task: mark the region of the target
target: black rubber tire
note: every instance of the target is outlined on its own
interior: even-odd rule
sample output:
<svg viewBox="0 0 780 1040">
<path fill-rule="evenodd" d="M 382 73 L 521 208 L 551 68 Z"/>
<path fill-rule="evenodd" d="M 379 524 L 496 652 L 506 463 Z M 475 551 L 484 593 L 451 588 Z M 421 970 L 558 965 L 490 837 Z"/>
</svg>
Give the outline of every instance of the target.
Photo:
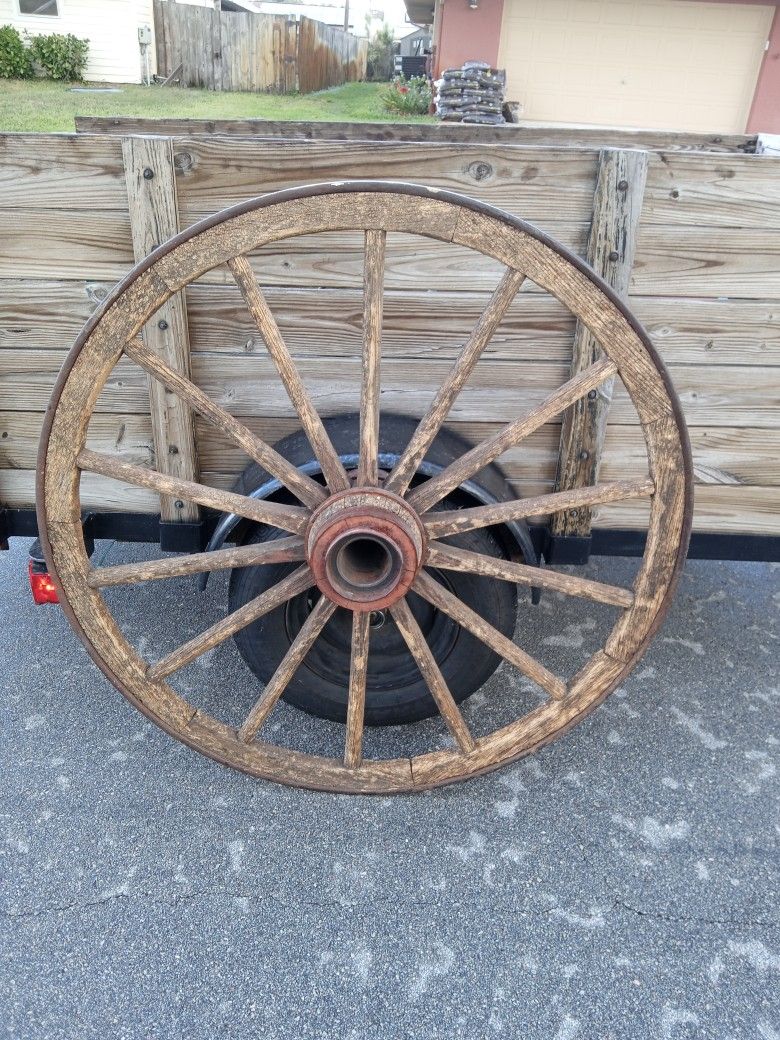
<svg viewBox="0 0 780 1040">
<path fill-rule="evenodd" d="M 365 725 L 397 725 L 435 716 L 439 711 L 388 611 L 381 626 L 371 633 L 365 712 Z M 310 714 L 339 722 L 346 721 L 352 614 L 339 607 L 285 690 L 284 700 Z M 461 702 L 481 687 L 500 664 L 501 659 L 481 642 L 414 594 L 407 598 L 455 700 Z M 320 593 L 313 589 L 241 630 L 233 637 L 245 662 L 263 684 L 269 681 Z M 480 576 L 431 570 L 434 577 L 509 639 L 514 634 L 518 594 L 513 584 Z M 229 591 L 229 608 L 232 612 L 281 580 L 295 564 L 233 569 Z M 483 529 L 448 539 L 451 544 L 493 557 L 508 558 L 508 551 L 497 530 Z M 383 416 L 380 432 L 380 452 L 399 452 L 408 441 L 417 423 L 407 417 Z M 344 456 L 355 449 L 357 416 L 347 416 L 325 422 L 337 451 Z M 427 457 L 444 466 L 469 446 L 448 431 L 438 438 Z M 275 447 L 298 466 L 311 457 L 311 450 L 303 434 L 293 434 Z M 480 481 L 498 497 L 510 497 L 501 473 L 495 466 L 480 473 Z M 247 494 L 268 478 L 258 466 L 245 469 L 235 489 Z M 243 544 L 283 537 L 284 532 L 252 524 L 244 530 Z M 441 502 L 439 508 L 456 508 L 464 503 L 456 495 Z"/>
<path fill-rule="evenodd" d="M 418 721 L 439 712 L 388 611 L 380 628 L 371 633 L 365 712 L 366 725 L 391 725 Z M 352 617 L 351 612 L 338 608 L 283 694 L 285 700 L 310 714 L 343 723 L 346 719 Z M 501 660 L 480 641 L 412 593 L 407 597 L 455 700 L 461 702 L 486 682 Z M 316 590 L 298 597 L 245 628 L 234 637 L 243 659 L 264 685 L 269 680 L 319 595 Z M 509 583 L 463 573 L 430 571 L 438 580 L 509 639 L 514 633 L 517 605 L 516 587 Z M 231 574 L 229 608 L 231 612 L 280 581 L 295 565 L 235 569 Z M 476 531 L 450 539 L 453 545 L 494 556 L 504 556 L 498 543 L 488 531 Z M 282 532 L 253 531 L 250 542 L 283 536 Z"/>
</svg>

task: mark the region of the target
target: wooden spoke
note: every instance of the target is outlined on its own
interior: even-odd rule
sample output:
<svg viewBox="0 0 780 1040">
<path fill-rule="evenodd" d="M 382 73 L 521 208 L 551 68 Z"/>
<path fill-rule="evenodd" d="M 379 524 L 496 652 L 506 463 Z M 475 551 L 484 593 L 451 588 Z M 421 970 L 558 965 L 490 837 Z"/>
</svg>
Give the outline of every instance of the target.
<svg viewBox="0 0 780 1040">
<path fill-rule="evenodd" d="M 285 562 L 296 562 L 306 559 L 302 539 L 291 537 L 271 541 L 182 556 L 177 558 L 98 568 L 91 570 L 87 581 L 90 587 L 97 588 L 120 586 L 153 580 L 235 568 Z"/>
<path fill-rule="evenodd" d="M 253 498 L 213 488 L 194 482 L 174 478 L 149 469 L 118 461 L 115 457 L 85 449 L 78 455 L 77 464 L 82 471 L 100 474 L 132 485 L 149 489 L 165 495 L 171 495 L 199 503 L 221 512 L 233 513 L 252 520 L 298 534 L 304 533 L 310 515 L 308 510 Z"/>
<path fill-rule="evenodd" d="M 198 657 L 227 639 L 238 631 L 300 593 L 305 591 L 314 584 L 314 578 L 308 566 L 304 565 L 275 585 L 249 602 L 147 669 L 147 677 L 152 680 L 161 680 L 190 663 Z"/>
<path fill-rule="evenodd" d="M 508 449 L 516 444 L 617 372 L 616 364 L 607 359 L 602 359 L 564 384 L 527 415 L 512 422 L 501 431 L 462 456 L 435 477 L 431 478 L 410 494 L 409 501 L 418 512 L 426 512 L 451 490 L 470 478 Z"/>
<path fill-rule="evenodd" d="M 354 611 L 353 616 L 350 671 L 344 763 L 347 768 L 358 768 L 362 760 L 362 745 L 369 650 L 370 622 L 371 614 L 366 611 Z"/>
<path fill-rule="evenodd" d="M 546 668 L 491 625 L 428 574 L 421 572 L 417 577 L 413 587 L 415 591 L 433 605 L 465 628 L 543 689 L 555 700 L 562 700 L 566 693 L 566 683 Z"/>
<path fill-rule="evenodd" d="M 443 537 L 523 518 L 552 514 L 558 511 L 653 495 L 655 483 L 649 479 L 635 481 L 619 481 L 589 487 L 478 507 L 429 513 L 422 518 L 429 537 Z"/>
<path fill-rule="evenodd" d="M 431 542 L 426 563 L 430 566 L 493 577 L 513 583 L 553 590 L 569 595 L 623 608 L 630 608 L 634 602 L 634 595 L 630 590 L 579 577 L 530 566 L 477 553 L 436 542 Z"/>
<path fill-rule="evenodd" d="M 309 395 L 273 316 L 246 257 L 240 256 L 228 261 L 228 266 L 241 292 L 252 317 L 258 328 L 290 398 L 296 410 L 304 430 L 314 452 L 322 467 L 322 471 L 329 488 L 334 492 L 347 489 L 349 485 L 349 479 Z"/>
<path fill-rule="evenodd" d="M 508 268 L 445 380 L 385 484 L 386 489 L 400 495 L 405 493 L 420 463 L 433 442 L 448 414 L 454 401 L 467 381 L 479 358 L 492 337 L 511 303 L 525 280 L 525 274 Z"/>
<path fill-rule="evenodd" d="M 305 656 L 336 609 L 336 604 L 323 596 L 318 601 L 299 631 L 281 662 L 239 730 L 238 737 L 247 744 L 252 741 L 282 694 L 289 684 Z"/>
<path fill-rule="evenodd" d="M 380 391 L 381 345 L 386 231 L 368 230 L 365 234 L 363 340 L 361 401 L 360 406 L 360 440 L 357 482 L 362 486 L 376 486 L 378 481 L 379 417 Z"/>
<path fill-rule="evenodd" d="M 398 601 L 390 608 L 391 614 L 428 686 L 441 714 L 461 752 L 466 753 L 473 751 L 476 745 L 462 714 L 450 691 L 435 659 L 406 600 L 406 598 Z"/>
<path fill-rule="evenodd" d="M 322 486 L 298 469 L 220 406 L 213 401 L 190 380 L 173 370 L 153 351 L 137 339 L 127 342 L 124 352 L 133 360 L 208 420 L 243 450 L 247 455 L 280 481 L 307 506 L 315 509 L 326 497 L 326 493 Z"/>
</svg>

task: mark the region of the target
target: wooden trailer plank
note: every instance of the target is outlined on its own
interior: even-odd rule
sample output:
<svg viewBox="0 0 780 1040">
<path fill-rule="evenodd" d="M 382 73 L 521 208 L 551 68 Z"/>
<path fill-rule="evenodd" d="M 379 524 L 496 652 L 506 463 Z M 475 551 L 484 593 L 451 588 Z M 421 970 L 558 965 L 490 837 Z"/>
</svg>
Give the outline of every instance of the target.
<svg viewBox="0 0 780 1040">
<path fill-rule="evenodd" d="M 93 311 L 107 295 L 111 287 L 111 282 L 43 279 L 1 278 L 0 283 L 0 349 L 38 350 L 50 348 L 62 350 L 70 345 Z"/>
<path fill-rule="evenodd" d="M 777 299 L 780 295 L 780 232 L 751 229 L 729 229 L 701 227 L 675 228 L 640 225 L 630 292 L 642 296 L 669 296 L 671 290 L 679 297 Z M 262 286 L 314 286 L 357 289 L 362 283 L 362 235 L 358 232 L 332 232 L 272 243 L 251 256 L 252 266 Z M 493 291 L 502 271 L 498 262 L 457 245 L 398 233 L 388 234 L 386 278 L 387 289 L 419 290 L 421 286 L 434 290 L 457 291 Z M 542 229 L 579 255 L 585 255 L 588 224 L 573 225 L 548 221 Z M 218 268 L 204 275 L 202 280 L 210 284 L 227 284 L 224 269 Z M 529 279 L 522 292 L 540 291 Z"/>
<path fill-rule="evenodd" d="M 780 365 L 780 302 L 680 299 L 669 297 L 632 297 L 629 302 L 666 360 L 675 363 Z M 384 356 L 453 360 L 489 299 L 488 294 L 417 291 L 386 291 L 383 327 Z M 286 341 L 296 358 L 308 355 L 340 357 L 359 353 L 361 344 L 362 290 L 272 288 L 265 294 Z M 483 359 L 569 361 L 574 327 L 574 316 L 553 298 L 542 294 L 526 294 L 513 302 L 484 352 Z M 186 290 L 192 350 L 261 355 L 263 348 L 251 319 L 234 287 L 197 284 Z M 2 320 L 0 316 L 0 345 L 3 341 Z M 0 303 L 4 292 L 0 281 Z"/>
<path fill-rule="evenodd" d="M 185 194 L 217 207 L 272 188 L 317 179 L 344 178 L 344 162 L 349 162 L 349 175 L 420 180 L 420 169 L 425 168 L 425 182 L 462 191 L 526 213 L 530 220 L 537 211 L 547 216 L 550 204 L 544 197 L 545 185 L 555 194 L 556 208 L 585 213 L 588 205 L 587 181 L 594 182 L 597 147 L 619 147 L 620 141 L 595 140 L 591 150 L 572 154 L 569 141 L 551 140 L 548 148 L 528 148 L 529 139 L 501 132 L 496 143 L 414 143 L 349 141 L 257 140 L 194 138 L 174 122 L 173 129 L 185 132 L 176 142 L 177 163 Z M 120 146 L 116 139 L 106 135 L 0 134 L 0 208 L 127 209 Z M 647 223 L 692 224 L 702 217 L 710 224 L 737 227 L 779 227 L 780 213 L 772 156 L 731 155 L 714 164 L 711 154 L 669 151 L 651 157 L 646 214 Z M 234 158 L 226 185 L 222 186 L 225 150 Z M 649 148 L 663 141 L 657 134 L 635 146 Z M 383 128 L 372 127 L 372 132 L 387 133 Z M 335 124 L 342 136 L 346 125 Z"/>
<path fill-rule="evenodd" d="M 780 487 L 733 487 L 711 485 L 696 488 L 692 530 L 722 533 L 753 534 L 772 536 L 780 535 Z M 594 527 L 641 529 L 647 526 L 646 507 L 638 503 L 599 507 L 594 516 Z"/>
<path fill-rule="evenodd" d="M 155 467 L 155 452 L 150 415 L 101 413 L 93 415 L 89 425 L 87 440 L 87 447 L 95 451 L 118 456 L 123 461 L 142 466 Z M 42 412 L 0 412 L 0 468 L 23 469 L 35 468 L 37 461 L 37 453 L 44 416 Z"/>
<path fill-rule="evenodd" d="M 697 484 L 780 486 L 780 471 L 771 463 L 780 456 L 780 429 L 692 427 L 690 431 L 694 462 L 694 479 Z M 94 451 L 116 455 L 126 462 L 154 467 L 155 455 L 150 416 L 145 415 L 100 413 L 94 415 L 89 426 L 87 446 Z M 531 483 L 552 491 L 556 468 L 560 425 L 548 424 L 501 458 L 501 466 L 507 476 L 524 488 Z M 31 469 L 35 467 L 43 416 L 41 412 L 0 412 L 0 469 Z M 604 482 L 636 478 L 647 472 L 644 441 L 639 426 L 609 425 L 600 475 Z M 195 418 L 198 455 L 204 470 L 221 474 L 226 480 L 237 476 L 249 463 L 246 455 L 205 420 Z M 250 416 L 244 420 L 252 432 L 264 439 L 276 440 L 299 429 L 295 419 L 271 420 Z M 498 432 L 499 424 L 476 423 L 448 423 L 446 427 L 474 445 Z"/>
<path fill-rule="evenodd" d="M 26 207 L 12 210 L 0 210 L 0 278 L 18 278 L 23 271 L 26 278 L 59 279 L 81 279 L 116 282 L 128 272 L 134 262 L 130 220 L 127 212 L 91 210 L 34 209 Z"/>
<path fill-rule="evenodd" d="M 170 141 L 162 138 L 125 138 L 122 147 L 135 259 L 140 262 L 159 244 L 178 233 L 179 225 L 172 147 Z M 159 380 L 149 376 L 148 383 L 158 471 L 168 476 L 187 481 L 197 481 L 198 471 L 191 405 L 170 392 Z M 178 292 L 167 301 L 141 331 L 144 344 L 178 374 L 190 378 L 190 351 L 186 307 L 184 293 Z M 199 506 L 176 495 L 166 495 L 161 497 L 161 517 L 164 522 L 195 522 L 200 516 Z"/>
<path fill-rule="evenodd" d="M 91 474 L 83 474 L 81 486 L 81 507 L 103 512 L 159 513 L 159 498 L 155 493 L 128 485 L 122 485 L 113 480 Z M 35 505 L 36 483 L 36 470 L 14 470 L 0 469 L 0 503 L 11 508 L 31 508 Z"/>
<path fill-rule="evenodd" d="M 668 296 L 671 290 L 680 297 L 771 299 L 780 297 L 780 232 L 745 229 L 640 227 L 631 293 L 642 296 Z M 0 211 L 0 236 L 5 236 L 0 264 L 0 278 L 18 278 L 22 269 L 29 278 L 114 281 L 126 275 L 134 260 L 129 219 L 125 214 L 95 211 L 26 210 Z M 267 246 L 252 257 L 253 268 L 263 287 L 309 286 L 358 289 L 362 283 L 362 234 L 338 232 L 290 240 Z M 418 290 L 422 287 L 444 291 L 491 292 L 500 276 L 500 264 L 457 246 L 415 236 L 388 235 L 386 284 L 389 289 Z M 543 228 L 574 251 L 584 254 L 587 224 L 569 225 L 548 221 Z M 226 270 L 218 268 L 202 277 L 208 284 L 229 284 Z M 528 281 L 523 291 L 533 292 L 535 287 Z"/>
<path fill-rule="evenodd" d="M 0 410 L 26 412 L 37 411 L 43 414 L 48 406 L 58 374 L 67 355 L 66 351 L 0 350 Z M 131 362 L 124 360 L 115 367 L 97 401 L 95 412 L 149 414 L 148 380 L 145 373 Z"/>
<path fill-rule="evenodd" d="M 668 295 L 672 288 L 677 296 L 760 298 L 780 299 L 780 232 L 774 230 L 721 228 L 702 225 L 682 229 L 678 228 L 640 225 L 636 250 L 636 257 L 631 283 L 631 292 L 641 295 Z"/>
<path fill-rule="evenodd" d="M 648 160 L 647 153 L 638 151 L 603 150 L 601 154 L 587 252 L 587 262 L 621 298 L 626 298 L 635 253 L 637 229 L 642 211 Z M 558 470 L 555 491 L 566 491 L 594 485 L 597 481 L 615 380 L 607 380 L 596 391 L 579 400 L 563 416 Z M 604 356 L 601 345 L 582 322 L 577 322 L 572 351 L 571 376 L 579 374 Z M 555 514 L 550 527 L 552 535 L 586 537 L 590 529 L 591 510 L 586 507 Z"/>
<path fill-rule="evenodd" d="M 527 151 L 493 145 L 488 149 L 473 145 L 380 144 L 279 141 L 185 137 L 173 139 L 182 220 L 188 223 L 208 213 L 265 192 L 308 183 L 349 179 L 379 179 L 417 182 L 470 195 L 520 214 L 530 221 L 554 218 L 576 222 L 589 219 L 599 153 L 543 149 Z"/>
<path fill-rule="evenodd" d="M 697 488 L 693 525 L 694 531 L 780 536 L 780 487 L 732 487 L 715 485 Z M 157 496 L 141 489 L 121 485 L 107 478 L 84 474 L 82 488 L 82 506 L 102 511 L 119 511 L 157 513 L 160 508 Z M 31 508 L 35 499 L 35 470 L 0 469 L 0 503 L 11 508 Z M 618 528 L 641 529 L 646 523 L 646 516 L 638 505 L 604 507 L 594 518 L 594 528 Z M 229 489 L 234 478 L 205 471 L 200 475 L 203 482 L 211 486 Z M 525 485 L 516 489 L 517 493 L 540 494 L 547 490 L 542 486 Z"/>
<path fill-rule="evenodd" d="M 183 137 L 174 139 L 183 214 L 192 219 L 260 193 L 310 182 L 363 178 L 413 181 L 470 195 L 534 222 L 589 219 L 599 152 L 505 146 L 342 142 L 315 142 Z M 776 163 L 772 157 L 733 155 L 716 163 L 710 154 L 653 153 L 649 157 L 647 206 L 642 220 L 648 225 L 699 225 L 780 230 L 780 196 L 776 189 Z"/>
<path fill-rule="evenodd" d="M 690 426 L 780 428 L 780 368 L 728 367 L 705 370 L 698 366 L 673 365 L 670 371 Z M 475 369 L 470 384 L 457 399 L 450 420 L 460 422 L 488 421 L 509 422 L 565 381 L 568 368 L 564 363 L 495 361 Z M 215 401 L 236 416 L 264 416 L 271 419 L 292 417 L 294 412 L 271 361 L 264 356 L 192 354 L 193 380 Z M 0 411 L 44 411 L 65 355 L 62 351 L 0 351 Z M 389 358 L 384 366 L 383 410 L 418 416 L 423 413 L 450 367 L 448 362 Z M 359 407 L 360 358 L 349 357 L 335 369 L 332 358 L 302 358 L 299 363 L 300 372 L 318 408 L 327 416 L 355 410 Z M 95 411 L 133 414 L 149 412 L 146 376 L 138 367 L 123 361 L 115 368 L 99 398 Z M 621 384 L 616 386 L 610 420 L 618 424 L 636 424 L 637 416 Z"/>
<path fill-rule="evenodd" d="M 127 212 L 128 207 L 120 141 L 111 138 L 60 134 L 0 134 L 0 210 L 29 209 L 85 210 L 92 209 Z"/>
<path fill-rule="evenodd" d="M 780 366 L 780 305 L 779 301 L 717 300 L 632 296 L 628 300 L 667 363 Z M 0 349 L 65 349 L 72 343 L 85 321 L 111 288 L 111 282 L 16 279 L 0 279 Z M 488 299 L 489 293 L 416 291 L 386 292 L 382 349 L 389 356 L 453 360 Z M 362 290 L 276 287 L 266 291 L 267 300 L 295 357 L 308 355 L 335 357 L 359 353 Z M 543 294 L 525 294 L 512 305 L 482 356 L 487 359 L 569 360 L 575 319 L 556 300 Z M 190 341 L 193 350 L 242 354 L 262 354 L 263 348 L 253 323 L 235 287 L 196 283 L 186 290 Z"/>
<path fill-rule="evenodd" d="M 772 460 L 780 456 L 780 429 L 735 429 L 708 426 L 690 428 L 694 463 L 694 479 L 697 484 L 780 485 L 780 472 L 771 465 Z M 501 469 L 513 480 L 543 482 L 547 492 L 552 490 L 556 471 L 560 425 L 551 423 L 532 434 L 523 444 L 507 452 L 500 460 Z M 600 479 L 610 481 L 637 478 L 647 473 L 646 451 L 641 428 L 637 426 L 608 425 Z M 201 420 L 195 420 L 199 457 L 205 470 L 237 476 L 247 465 L 246 455 Z M 244 421 L 258 436 L 279 438 L 295 431 L 295 421 L 248 417 Z M 496 434 L 500 427 L 494 423 L 451 423 L 446 427 L 473 445 Z M 16 456 L 21 457 L 17 441 Z"/>
<path fill-rule="evenodd" d="M 711 134 L 690 132 L 508 124 L 487 126 L 447 123 L 436 124 L 287 121 L 256 119 L 211 119 L 75 116 L 76 133 L 111 134 L 161 134 L 170 136 L 200 134 L 227 136 L 271 137 L 277 140 L 309 140 L 397 142 L 517 143 L 522 145 L 599 148 L 604 147 L 634 147 L 648 149 L 699 150 L 717 152 L 754 152 L 758 136 L 741 134 Z"/>
<path fill-rule="evenodd" d="M 715 157 L 704 153 L 662 153 L 650 153 L 642 220 L 645 225 L 657 224 L 667 226 L 696 225 L 780 230 L 780 193 L 778 189 L 777 161 L 768 156 L 736 155 Z"/>
</svg>

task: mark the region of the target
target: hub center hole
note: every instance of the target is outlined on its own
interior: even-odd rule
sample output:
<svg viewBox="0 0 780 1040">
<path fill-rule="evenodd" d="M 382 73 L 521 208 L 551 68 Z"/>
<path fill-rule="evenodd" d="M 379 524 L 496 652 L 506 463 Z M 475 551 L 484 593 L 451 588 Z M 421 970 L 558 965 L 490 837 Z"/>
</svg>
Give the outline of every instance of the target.
<svg viewBox="0 0 780 1040">
<path fill-rule="evenodd" d="M 390 574 L 393 564 L 393 557 L 387 545 L 381 539 L 360 535 L 344 542 L 337 551 L 335 562 L 335 568 L 341 580 L 355 588 L 368 589 L 381 584 Z"/>
</svg>

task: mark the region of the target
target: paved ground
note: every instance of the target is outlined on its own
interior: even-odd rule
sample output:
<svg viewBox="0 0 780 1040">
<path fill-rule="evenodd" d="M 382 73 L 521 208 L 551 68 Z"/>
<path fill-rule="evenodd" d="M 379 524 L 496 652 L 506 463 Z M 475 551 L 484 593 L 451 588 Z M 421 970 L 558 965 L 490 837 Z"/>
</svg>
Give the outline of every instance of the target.
<svg viewBox="0 0 780 1040">
<path fill-rule="evenodd" d="M 689 563 L 673 615 L 643 663 L 602 709 L 563 739 L 519 766 L 463 785 L 409 798 L 367 799 L 308 794 L 260 783 L 226 770 L 177 745 L 136 714 L 89 663 L 57 608 L 32 608 L 23 577 L 25 542 L 0 557 L 4 668 L 2 768 L 3 827 L 0 1022 L 4 1034 L 26 1040 L 244 1037 L 361 1040 L 516 1037 L 548 1039 L 780 1038 L 780 891 L 777 757 L 780 744 L 778 653 L 779 571 L 763 565 Z M 211 621 L 224 606 L 224 582 L 213 600 L 193 597 L 184 581 L 115 595 L 126 629 L 154 652 L 170 647 Z M 547 597 L 539 610 L 521 609 L 522 641 L 539 648 L 548 663 L 580 664 L 601 636 L 609 615 Z M 229 645 L 183 676 L 183 683 L 229 716 L 246 708 L 254 692 Z M 469 705 L 469 718 L 489 725 L 526 691 L 501 671 Z M 405 741 L 441 740 L 439 723 L 371 736 L 375 750 L 399 749 Z M 274 724 L 278 739 L 298 740 L 302 716 L 283 705 Z M 601 560 L 589 572 L 606 580 L 630 580 L 633 562 Z M 103 543 L 98 551 L 106 562 L 137 557 L 144 551 Z"/>
</svg>

